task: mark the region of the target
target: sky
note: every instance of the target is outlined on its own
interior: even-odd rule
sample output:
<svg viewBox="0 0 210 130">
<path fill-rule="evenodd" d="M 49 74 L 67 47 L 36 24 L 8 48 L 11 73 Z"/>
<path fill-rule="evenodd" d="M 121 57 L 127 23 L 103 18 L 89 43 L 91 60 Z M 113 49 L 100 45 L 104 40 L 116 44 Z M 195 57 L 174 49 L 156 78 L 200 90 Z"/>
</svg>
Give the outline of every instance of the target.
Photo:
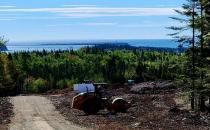
<svg viewBox="0 0 210 130">
<path fill-rule="evenodd" d="M 0 35 L 5 37 L 11 41 L 15 42 L 22 41 L 58 40 L 77 40 L 100 39 L 163 39 L 170 38 L 166 35 L 170 32 L 165 28 L 178 23 L 176 23 L 172 20 L 169 17 L 178 15 L 174 11 L 174 9 L 179 9 L 184 2 L 184 0 L 0 0 Z"/>
</svg>

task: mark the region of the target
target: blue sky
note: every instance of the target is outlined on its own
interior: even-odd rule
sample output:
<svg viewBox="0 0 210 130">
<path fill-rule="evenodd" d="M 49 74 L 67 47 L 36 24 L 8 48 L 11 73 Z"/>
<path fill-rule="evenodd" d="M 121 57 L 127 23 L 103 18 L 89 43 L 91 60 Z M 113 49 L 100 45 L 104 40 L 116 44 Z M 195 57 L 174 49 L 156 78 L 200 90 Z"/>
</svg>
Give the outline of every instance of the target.
<svg viewBox="0 0 210 130">
<path fill-rule="evenodd" d="M 11 41 L 58 40 L 85 39 L 159 39 L 170 38 L 166 35 L 170 31 L 164 28 L 177 23 L 169 19 L 168 17 L 178 15 L 172 10 L 180 7 L 185 0 L 113 0 L 4 0 L 0 0 L 0 35 L 3 35 Z"/>
</svg>

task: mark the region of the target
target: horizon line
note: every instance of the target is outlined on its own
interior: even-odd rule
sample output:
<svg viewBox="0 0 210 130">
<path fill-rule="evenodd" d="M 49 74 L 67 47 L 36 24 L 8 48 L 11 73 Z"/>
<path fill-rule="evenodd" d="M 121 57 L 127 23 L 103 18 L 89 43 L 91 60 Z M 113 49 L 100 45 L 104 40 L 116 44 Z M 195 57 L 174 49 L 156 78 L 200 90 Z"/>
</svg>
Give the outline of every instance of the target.
<svg viewBox="0 0 210 130">
<path fill-rule="evenodd" d="M 94 40 L 92 41 L 103 40 L 176 40 L 172 38 L 128 38 L 124 39 L 122 38 L 114 39 L 112 38 L 108 39 L 110 38 L 104 39 L 97 39 L 99 38 L 95 39 L 94 38 L 92 39 L 65 39 L 61 40 L 63 39 L 52 40 L 48 39 L 50 40 L 45 39 L 35 40 L 9 40 L 8 44 L 9 43 L 14 42 L 18 43 L 21 42 L 52 42 L 67 41 L 87 41 Z"/>
</svg>

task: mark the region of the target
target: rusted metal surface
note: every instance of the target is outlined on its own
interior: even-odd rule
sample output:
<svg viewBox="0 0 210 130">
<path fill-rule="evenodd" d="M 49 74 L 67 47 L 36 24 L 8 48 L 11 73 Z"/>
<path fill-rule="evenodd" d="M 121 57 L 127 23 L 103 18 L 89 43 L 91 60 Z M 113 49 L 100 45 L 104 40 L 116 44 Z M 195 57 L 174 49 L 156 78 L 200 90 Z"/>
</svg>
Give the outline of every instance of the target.
<svg viewBox="0 0 210 130">
<path fill-rule="evenodd" d="M 89 92 L 89 91 L 81 93 L 80 93 L 74 97 L 73 96 L 72 108 L 80 110 L 82 110 L 87 114 L 95 114 L 101 109 L 106 109 L 113 112 L 126 112 L 129 107 L 130 109 L 130 103 L 126 101 L 122 98 L 115 98 L 114 100 L 108 99 L 107 98 L 102 96 L 103 94 L 103 90 L 102 92 L 103 87 L 109 85 L 106 83 L 94 83 L 90 85 L 93 85 L 95 87 L 95 91 L 93 92 Z M 80 85 L 80 86 L 80 89 L 84 89 L 82 88 L 81 87 L 84 86 L 84 87 L 86 86 L 91 84 L 89 83 L 84 83 Z M 79 87 L 75 87 L 75 88 L 79 88 Z M 78 83 L 77 86 L 79 86 Z M 76 86 L 75 84 L 74 86 Z M 74 89 L 76 90 L 78 89 Z"/>
</svg>

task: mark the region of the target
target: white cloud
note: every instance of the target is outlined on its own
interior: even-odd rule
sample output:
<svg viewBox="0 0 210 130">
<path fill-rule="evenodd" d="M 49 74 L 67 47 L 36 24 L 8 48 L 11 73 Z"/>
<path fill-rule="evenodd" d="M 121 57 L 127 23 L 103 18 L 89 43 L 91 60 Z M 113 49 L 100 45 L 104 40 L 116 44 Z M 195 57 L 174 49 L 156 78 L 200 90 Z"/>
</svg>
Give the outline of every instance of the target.
<svg viewBox="0 0 210 130">
<path fill-rule="evenodd" d="M 17 6 L 0 6 L 0 8 L 15 8 Z"/>
<path fill-rule="evenodd" d="M 101 27 L 106 26 L 113 27 L 117 28 L 115 27 L 122 28 L 143 28 L 147 27 L 147 28 L 151 27 L 155 28 L 153 27 L 163 27 L 165 28 L 166 26 L 170 26 L 176 23 L 169 23 L 171 22 L 165 23 L 161 23 L 151 22 L 135 23 L 123 24 L 125 23 L 117 23 L 105 22 L 101 23 L 101 22 L 96 23 L 98 22 L 94 22 L 92 23 L 79 23 L 63 24 L 55 24 L 47 25 L 47 27 L 62 27 L 66 26 L 64 27 L 75 26 L 97 26 Z"/>
<path fill-rule="evenodd" d="M 119 24 L 117 23 L 86 23 L 83 25 L 92 26 L 113 26 L 114 24 L 114 26 Z"/>
<path fill-rule="evenodd" d="M 11 18 L 0 18 L 0 21 L 13 21 L 17 19 Z"/>
<path fill-rule="evenodd" d="M 39 13 L 39 12 L 56 14 L 56 15 L 68 18 L 81 18 L 96 17 L 100 17 L 119 16 L 161 16 L 165 15 L 169 16 L 172 15 L 176 15 L 175 11 L 173 10 L 176 8 L 112 8 L 90 7 L 77 7 L 73 8 L 40 8 L 22 9 L 0 9 L 0 13 L 6 13 L 4 12 L 11 13 L 18 13 L 16 12 L 23 13 Z"/>
<path fill-rule="evenodd" d="M 63 5 L 63 7 L 96 7 L 96 5 Z"/>
<path fill-rule="evenodd" d="M 164 26 L 166 25 L 158 24 L 152 23 L 154 24 L 129 24 L 119 25 L 119 27 L 133 28 L 137 28 L 148 27 L 159 27 Z"/>
<path fill-rule="evenodd" d="M 144 24 L 126 24 L 118 25 L 118 27 L 129 28 L 146 28 L 144 27 L 149 28 L 160 27 L 158 28 L 163 27 L 166 28 L 164 27 L 168 27 L 174 24 L 166 23 L 158 23 L 160 24 L 156 23 L 146 24 L 148 23 Z"/>
<path fill-rule="evenodd" d="M 105 23 L 106 22 L 102 23 L 97 22 L 99 23 L 94 22 L 96 23 L 81 23 L 67 24 L 61 24 L 47 25 L 49 27 L 54 27 L 67 26 L 116 26 L 119 24 L 117 23 L 107 23 L 109 22 Z"/>
</svg>

